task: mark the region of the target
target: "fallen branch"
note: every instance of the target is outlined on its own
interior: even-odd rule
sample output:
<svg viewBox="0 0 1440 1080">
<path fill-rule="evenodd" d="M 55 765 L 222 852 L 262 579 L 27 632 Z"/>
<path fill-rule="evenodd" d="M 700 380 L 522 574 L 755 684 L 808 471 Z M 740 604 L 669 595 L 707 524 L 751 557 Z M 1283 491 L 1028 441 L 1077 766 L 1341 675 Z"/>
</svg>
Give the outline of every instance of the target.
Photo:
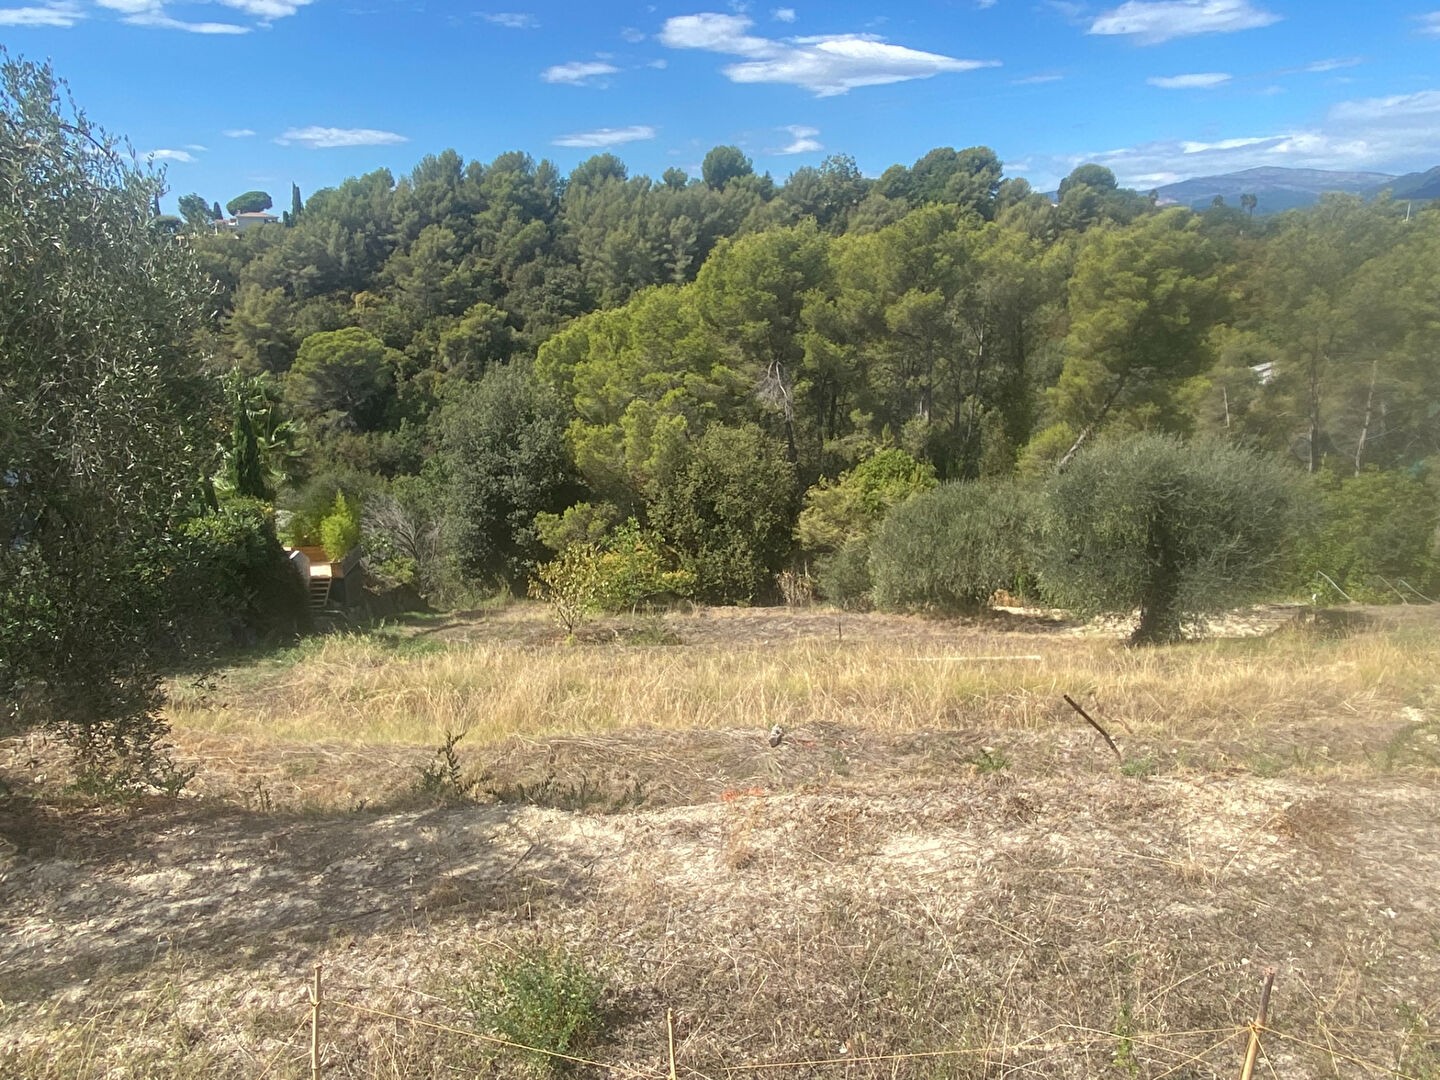
<svg viewBox="0 0 1440 1080">
<path fill-rule="evenodd" d="M 1104 739 L 1116 756 L 1118 761 L 1124 762 L 1123 755 L 1109 733 L 1067 694 L 1063 695 L 1064 701 L 1092 726 Z"/>
</svg>

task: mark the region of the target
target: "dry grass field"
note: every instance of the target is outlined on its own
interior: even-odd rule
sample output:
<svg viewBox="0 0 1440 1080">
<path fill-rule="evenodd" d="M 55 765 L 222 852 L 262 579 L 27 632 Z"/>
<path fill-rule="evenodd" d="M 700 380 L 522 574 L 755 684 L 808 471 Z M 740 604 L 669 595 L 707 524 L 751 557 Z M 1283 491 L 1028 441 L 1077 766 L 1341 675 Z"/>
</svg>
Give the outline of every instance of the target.
<svg viewBox="0 0 1440 1080">
<path fill-rule="evenodd" d="M 976 623 L 802 610 L 724 610 L 598 623 L 567 643 L 537 607 L 521 605 L 322 637 L 171 686 L 177 756 L 199 770 L 186 797 L 122 806 L 83 802 L 66 790 L 62 756 L 35 736 L 0 743 L 0 1076 L 58 1080 L 86 1077 L 310 1077 L 307 981 L 324 965 L 323 1077 L 672 1076 L 667 1014 L 673 1021 L 676 1077 L 1237 1077 L 1264 967 L 1278 976 L 1256 1077 L 1440 1077 L 1440 615 L 1421 608 L 1242 612 L 1200 640 L 1152 651 L 1125 648 L 1115 627 L 1077 625 L 1054 613 L 1013 613 Z M 496 1033 L 553 1032 L 576 1020 L 566 1062 L 495 1044 Z M 1062 700 L 1068 693 L 1115 737 L 1118 755 Z"/>
</svg>

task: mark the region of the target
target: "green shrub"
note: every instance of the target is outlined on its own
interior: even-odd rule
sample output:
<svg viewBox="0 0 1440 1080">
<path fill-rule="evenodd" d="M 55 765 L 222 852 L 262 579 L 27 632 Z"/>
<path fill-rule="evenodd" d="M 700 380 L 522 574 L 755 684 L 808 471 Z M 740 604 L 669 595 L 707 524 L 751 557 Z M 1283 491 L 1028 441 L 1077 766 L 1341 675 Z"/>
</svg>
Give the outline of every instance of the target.
<svg viewBox="0 0 1440 1080">
<path fill-rule="evenodd" d="M 798 519 L 796 535 L 802 547 L 811 552 L 838 552 L 850 541 L 867 538 L 878 526 L 892 507 L 921 492 L 934 488 L 937 483 L 933 466 L 919 461 L 903 450 L 892 448 L 878 451 L 833 482 L 822 480 L 805 493 L 805 505 Z"/>
<path fill-rule="evenodd" d="M 602 1030 L 600 1005 L 604 983 L 575 958 L 559 949 L 535 949 L 496 959 L 482 979 L 463 988 L 461 997 L 479 1025 L 500 1037 L 533 1051 L 524 1055 L 533 1069 L 542 1074 L 555 1074 L 567 1071 L 572 1063 L 550 1055 L 578 1055 Z"/>
<path fill-rule="evenodd" d="M 1440 526 L 1440 502 L 1434 490 L 1418 477 L 1396 472 L 1368 471 L 1345 479 L 1326 473 L 1318 479 L 1319 503 L 1316 526 L 1304 534 L 1299 547 L 1297 587 L 1309 592 L 1312 588 L 1328 598 L 1339 599 L 1319 575 L 1326 575 L 1352 599 L 1363 602 L 1397 602 L 1397 589 L 1413 601 L 1401 582 L 1429 596 L 1440 583 L 1440 563 L 1435 550 L 1437 530 Z"/>
<path fill-rule="evenodd" d="M 1141 612 L 1132 643 L 1158 643 L 1179 639 L 1184 624 L 1259 598 L 1286 578 L 1298 507 L 1298 480 L 1276 461 L 1218 442 L 1185 443 L 1169 436 L 1147 435 L 1101 442 L 1081 452 L 1049 485 L 1040 585 L 1052 601 L 1081 614 Z"/>
<path fill-rule="evenodd" d="M 359 507 L 341 493 L 337 494 L 330 512 L 321 520 L 319 529 L 321 545 L 330 561 L 339 561 L 360 543 L 361 533 Z"/>
<path fill-rule="evenodd" d="M 846 610 L 859 611 L 868 609 L 871 605 L 872 580 L 870 570 L 870 540 L 865 537 L 851 540 L 831 554 L 822 558 L 817 565 L 817 576 L 820 594 L 823 599 Z"/>
<path fill-rule="evenodd" d="M 1030 569 L 1031 537 L 1037 525 L 1038 511 L 1032 491 L 1016 482 L 980 480 L 946 484 L 917 496 L 893 509 L 871 541 L 870 571 L 874 580 L 873 596 L 878 607 L 897 610 L 930 609 L 944 611 L 974 612 L 983 609 L 997 589 L 1014 589 Z"/>
<path fill-rule="evenodd" d="M 174 632 L 183 650 L 194 653 L 225 642 L 226 626 L 241 625 L 249 636 L 268 637 L 298 633 L 309 625 L 308 599 L 301 581 L 278 542 L 269 508 L 258 500 L 237 498 L 226 501 L 218 511 L 190 519 L 181 526 L 167 580 Z M 213 624 L 218 614 L 222 626 Z"/>
<path fill-rule="evenodd" d="M 711 603 L 749 603 L 769 596 L 774 591 L 774 576 L 782 567 L 791 548 L 796 488 L 795 472 L 781 445 L 752 424 L 738 428 L 710 427 L 691 449 L 687 461 L 668 482 L 661 486 L 651 510 L 651 519 L 668 542 L 677 550 L 683 567 L 694 575 L 696 597 Z"/>
<path fill-rule="evenodd" d="M 629 612 L 646 602 L 666 595 L 688 596 L 696 581 L 689 571 L 676 568 L 657 537 L 642 531 L 633 518 L 600 543 L 574 543 L 564 549 L 554 560 L 538 569 L 531 594 L 551 604 L 558 619 L 570 633 L 587 614 Z"/>
</svg>

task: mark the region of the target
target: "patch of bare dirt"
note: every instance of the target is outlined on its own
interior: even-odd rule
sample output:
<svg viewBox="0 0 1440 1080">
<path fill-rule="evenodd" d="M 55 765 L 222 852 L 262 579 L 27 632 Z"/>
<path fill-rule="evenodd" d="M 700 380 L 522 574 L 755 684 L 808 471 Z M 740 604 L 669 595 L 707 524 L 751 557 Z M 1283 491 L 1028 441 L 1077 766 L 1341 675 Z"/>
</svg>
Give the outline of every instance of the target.
<svg viewBox="0 0 1440 1080">
<path fill-rule="evenodd" d="M 1093 773 L 1058 779 L 956 766 L 947 774 L 898 776 L 860 792 L 838 783 L 772 795 L 762 775 L 707 802 L 604 815 L 520 804 L 337 815 L 320 819 L 169 804 L 53 825 L 76 835 L 13 858 L 0 873 L 0 1070 L 89 1031 L 96 1040 L 85 1076 L 192 1075 L 165 1064 L 127 1073 L 126 1060 L 189 1061 L 204 1047 L 205 1077 L 251 1077 L 289 1046 L 303 1069 L 303 987 L 313 962 L 323 962 L 334 999 L 457 1027 L 470 1023 L 453 991 L 486 957 L 539 940 L 558 942 L 602 971 L 610 992 L 610 1024 L 592 1054 L 646 1076 L 663 1076 L 663 1014 L 676 1010 L 680 1057 L 693 1076 L 782 1061 L 836 1059 L 776 1072 L 788 1076 L 1059 1076 L 1132 1075 L 1178 1075 L 1233 1076 L 1238 1052 L 1225 1038 L 1251 1011 L 1259 967 L 1279 966 L 1272 1056 L 1280 1076 L 1333 1076 L 1325 1046 L 1399 1070 L 1440 995 L 1440 849 L 1432 835 L 1439 784 L 1432 775 L 1337 779 L 1177 776 L 1146 780 Z M 329 1032 L 327 1076 L 379 1077 L 383 1060 L 408 1062 L 406 1076 L 443 1076 L 459 1048 L 340 1009 Z M 126 1041 L 135 1011 L 158 1009 L 191 1049 L 148 1060 Z"/>
</svg>

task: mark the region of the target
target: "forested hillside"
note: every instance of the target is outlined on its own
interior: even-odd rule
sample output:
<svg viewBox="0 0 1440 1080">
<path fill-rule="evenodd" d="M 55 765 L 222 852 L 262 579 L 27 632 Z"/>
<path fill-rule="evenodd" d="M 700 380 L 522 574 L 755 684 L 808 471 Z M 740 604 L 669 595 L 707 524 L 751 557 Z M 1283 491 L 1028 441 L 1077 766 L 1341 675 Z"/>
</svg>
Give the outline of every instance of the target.
<svg viewBox="0 0 1440 1080">
<path fill-rule="evenodd" d="M 1008 178 L 991 149 L 937 149 L 872 181 L 838 155 L 775 184 L 733 146 L 712 149 L 697 181 L 674 169 L 655 182 L 602 154 L 565 175 L 518 152 L 470 164 L 448 150 L 398 180 L 383 169 L 291 202 L 279 221 L 253 217 L 274 199 L 254 190 L 227 199 L 228 225 L 211 193 L 182 196 L 183 221 L 158 214 L 163 181 L 60 100 L 49 69 L 5 62 L 1 271 L 0 690 L 101 757 L 129 744 L 158 746 L 153 672 L 171 656 L 304 628 L 307 603 L 277 541 L 322 547 L 335 560 L 360 546 L 377 586 L 438 604 L 463 604 L 500 591 L 546 598 L 569 629 L 586 614 L 675 596 L 726 604 L 821 598 L 848 606 L 973 611 L 1003 589 L 1087 611 L 1141 612 L 1136 640 L 1174 640 L 1187 620 L 1260 594 L 1411 600 L 1440 584 L 1434 463 L 1440 432 L 1440 210 L 1333 195 L 1314 208 L 1260 220 L 1239 208 L 1162 208 L 1095 164 L 1076 168 L 1053 201 Z M 139 754 L 136 774 L 153 783 L 155 760 Z"/>
<path fill-rule="evenodd" d="M 1440 437 L 1439 212 L 1333 195 L 1313 209 L 1258 220 L 1239 208 L 1161 209 L 1096 165 L 1077 168 L 1052 201 L 1007 178 L 991 149 L 940 149 L 871 181 L 838 155 L 777 185 L 731 146 L 708 154 L 701 179 L 632 177 L 614 155 L 591 157 L 567 177 L 519 152 L 468 164 L 452 151 L 426 158 L 405 178 L 378 171 L 294 202 L 285 224 L 215 234 L 201 213 L 186 234 L 215 288 L 213 353 L 250 409 L 268 482 L 258 489 L 312 528 L 343 498 L 360 507 L 374 565 L 427 591 L 525 587 L 534 567 L 574 541 L 599 542 L 628 518 L 706 577 L 700 550 L 763 507 L 776 520 L 723 557 L 748 566 L 710 573 L 714 599 L 765 599 L 773 572 L 826 550 L 794 539 L 800 509 L 881 448 L 899 450 L 939 481 L 1049 473 L 1102 431 L 1209 435 L 1266 451 L 1300 472 L 1339 478 L 1386 469 L 1417 485 Z"/>
</svg>

